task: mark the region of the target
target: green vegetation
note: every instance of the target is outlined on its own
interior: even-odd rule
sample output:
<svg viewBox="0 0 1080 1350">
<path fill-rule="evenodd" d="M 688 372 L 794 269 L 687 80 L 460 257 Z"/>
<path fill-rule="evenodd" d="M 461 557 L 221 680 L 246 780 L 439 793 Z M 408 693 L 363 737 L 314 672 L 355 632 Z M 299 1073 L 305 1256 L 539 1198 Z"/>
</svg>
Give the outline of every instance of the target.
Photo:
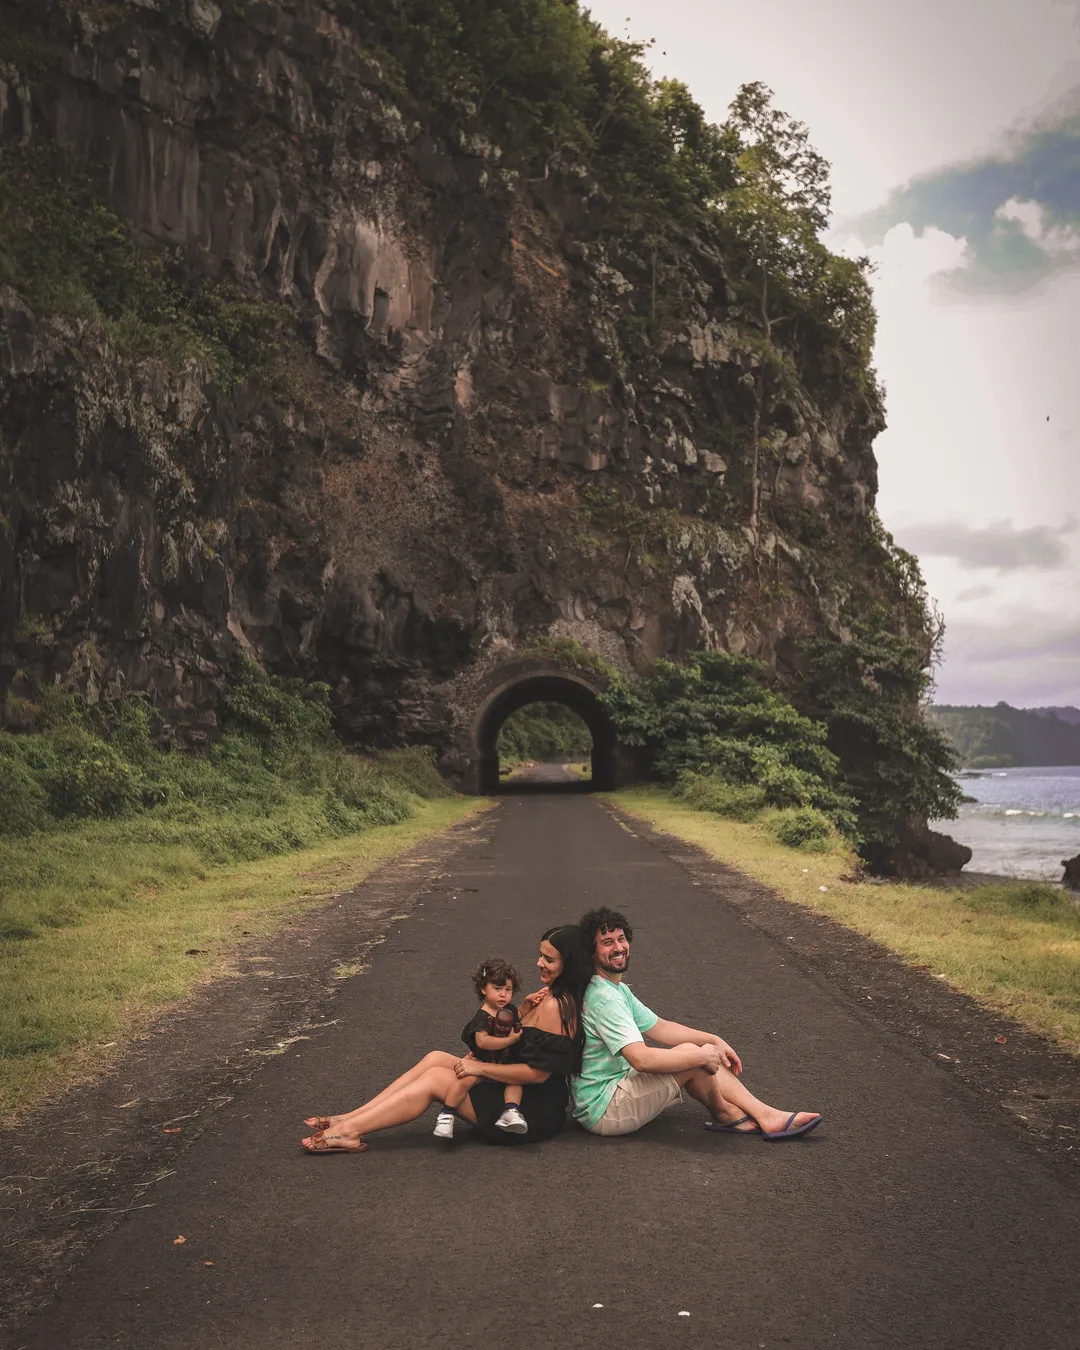
<svg viewBox="0 0 1080 1350">
<path fill-rule="evenodd" d="M 778 842 L 789 848 L 826 852 L 834 833 L 832 822 L 823 813 L 810 808 L 798 808 L 780 812 L 768 823 L 771 832 Z"/>
<path fill-rule="evenodd" d="M 498 748 L 501 762 L 511 764 L 525 761 L 544 762 L 577 759 L 590 755 L 592 742 L 591 733 L 579 715 L 560 703 L 537 702 L 520 709 L 509 717 L 500 731 Z"/>
<path fill-rule="evenodd" d="M 193 358 L 202 364 L 209 379 L 225 389 L 245 379 L 269 380 L 280 341 L 284 310 L 223 281 L 189 286 L 159 258 L 138 248 L 129 228 L 97 200 L 89 183 L 57 146 L 0 147 L 0 283 L 13 286 L 36 312 L 100 322 L 118 353 L 129 358 L 158 357 L 178 369 Z"/>
<path fill-rule="evenodd" d="M 285 851 L 238 848 L 228 858 L 204 848 L 205 830 L 176 828 L 171 834 L 152 828 L 154 818 L 82 823 L 44 837 L 0 841 L 1 904 L 6 915 L 17 911 L 32 918 L 33 940 L 0 940 L 0 1115 L 38 1102 L 69 1083 L 94 1074 L 120 1055 L 126 1037 L 137 1033 L 157 1011 L 187 996 L 194 986 L 230 972 L 233 952 L 243 942 L 274 934 L 285 921 L 360 883 L 374 867 L 483 806 L 479 799 L 454 797 L 417 801 L 408 820 L 340 836 L 321 828 L 314 809 L 309 817 L 308 842 Z M 240 843 L 257 818 L 224 806 L 218 810 Z M 293 812 L 293 825 L 304 824 L 299 812 Z"/>
<path fill-rule="evenodd" d="M 849 641 L 816 640 L 806 645 L 808 675 L 798 691 L 801 712 L 759 663 L 723 652 L 696 653 L 682 665 L 659 661 L 652 676 L 636 682 L 617 677 L 601 697 L 624 743 L 643 752 L 643 766 L 649 777 L 671 786 L 688 803 L 730 819 L 751 820 L 765 807 L 812 809 L 789 827 L 795 833 L 820 813 L 873 861 L 881 849 L 893 849 L 907 825 L 955 816 L 960 793 L 949 771 L 953 762 L 947 741 L 921 718 L 918 701 L 926 680 L 915 644 L 886 632 L 869 633 L 857 625 Z"/>
<path fill-rule="evenodd" d="M 1051 712 L 1042 714 L 1012 707 L 1001 701 L 994 707 L 967 707 L 940 705 L 930 709 L 930 720 L 950 741 L 961 764 L 970 769 L 1033 765 L 1080 765 L 1080 725 L 1072 724 Z"/>
<path fill-rule="evenodd" d="M 819 638 L 805 644 L 809 672 L 800 694 L 801 705 L 828 725 L 828 747 L 836 755 L 846 789 L 855 800 L 859 835 L 868 844 L 889 850 L 902 839 L 906 826 L 929 820 L 955 818 L 962 793 L 951 775 L 956 759 L 945 736 L 925 719 L 922 701 L 931 683 L 918 643 L 865 620 L 854 620 L 849 641 Z"/>
<path fill-rule="evenodd" d="M 205 759 L 155 747 L 151 737 L 152 711 L 143 699 L 126 699 L 108 711 L 90 707 L 71 692 L 55 686 L 42 691 L 33 712 L 41 731 L 28 735 L 0 734 L 0 939 L 29 940 L 50 929 L 81 923 L 91 912 L 123 903 L 126 882 L 111 883 L 106 872 L 72 885 L 71 859 L 96 848 L 181 850 L 196 870 L 290 853 L 378 826 L 406 821 L 420 800 L 452 795 L 427 752 L 416 747 L 366 759 L 345 752 L 332 737 L 327 687 L 273 679 L 244 658 L 236 682 L 225 698 L 225 732 Z"/>
<path fill-rule="evenodd" d="M 744 814 L 750 810 L 751 795 L 729 793 L 732 786 L 762 793 L 762 805 L 781 807 L 816 807 L 849 832 L 854 828 L 853 803 L 845 795 L 838 774 L 838 762 L 826 745 L 826 728 L 800 714 L 783 694 L 768 685 L 766 672 L 758 663 L 723 652 L 705 652 L 692 655 L 683 666 L 659 660 L 652 676 L 636 683 L 619 677 L 601 697 L 623 742 L 642 751 L 647 769 L 659 781 L 675 785 L 692 800 L 724 803 L 724 813 Z"/>
<path fill-rule="evenodd" d="M 703 813 L 659 787 L 614 793 L 614 802 L 763 883 L 785 899 L 825 915 L 889 948 L 915 967 L 934 974 L 991 1009 L 1006 1014 L 1075 1053 L 1080 1053 L 1080 908 L 1056 887 L 1038 883 L 1003 883 L 970 888 L 870 882 L 859 879 L 856 860 L 846 844 L 834 836 L 817 850 L 778 847 L 769 816 L 751 825 Z"/>
<path fill-rule="evenodd" d="M 50 686 L 30 705 L 38 730 L 28 735 L 0 734 L 0 1108 L 9 1109 L 109 1059 L 106 1046 L 140 1024 L 151 1011 L 186 994 L 195 981 L 220 973 L 240 935 L 269 933 L 285 914 L 358 881 L 375 863 L 478 806 L 454 795 L 436 771 L 430 752 L 412 747 L 364 759 L 348 753 L 333 739 L 326 686 L 277 680 L 245 660 L 224 702 L 225 732 L 205 759 L 157 748 L 151 736 L 153 714 L 148 702 L 132 697 L 107 710 L 90 707 L 70 690 Z"/>
<path fill-rule="evenodd" d="M 666 507 L 643 507 L 623 496 L 613 483 L 589 483 L 582 489 L 575 542 L 587 558 L 597 558 L 615 543 L 626 552 L 625 568 L 633 562 L 647 574 L 687 562 L 709 565 L 717 558 L 724 559 L 732 568 L 740 560 L 744 546 L 728 532 L 713 522 Z"/>
<path fill-rule="evenodd" d="M 866 261 L 832 255 L 816 238 L 828 211 L 825 162 L 807 148 L 804 127 L 770 108 L 771 92 L 760 84 L 744 86 L 723 126 L 710 124 L 684 84 L 652 78 L 644 61 L 651 44 L 621 40 L 604 31 L 575 0 L 391 0 L 356 16 L 364 48 L 381 60 L 388 78 L 417 103 L 420 114 L 485 139 L 488 160 L 535 180 L 566 170 L 592 179 L 605 195 L 598 243 L 619 245 L 619 266 L 635 288 L 618 326 L 620 343 L 647 349 L 662 330 L 679 320 L 700 281 L 686 240 L 693 233 L 720 240 L 729 261 L 737 308 L 757 324 L 762 302 L 762 261 L 768 277 L 767 313 L 783 315 L 785 347 L 799 349 L 821 380 L 880 402 L 869 360 L 874 328 Z M 780 351 L 775 333 L 765 343 Z"/>
<path fill-rule="evenodd" d="M 540 636 L 526 642 L 517 649 L 517 656 L 522 659 L 542 659 L 587 670 L 606 679 L 613 678 L 615 670 L 604 658 L 575 639 Z"/>
</svg>

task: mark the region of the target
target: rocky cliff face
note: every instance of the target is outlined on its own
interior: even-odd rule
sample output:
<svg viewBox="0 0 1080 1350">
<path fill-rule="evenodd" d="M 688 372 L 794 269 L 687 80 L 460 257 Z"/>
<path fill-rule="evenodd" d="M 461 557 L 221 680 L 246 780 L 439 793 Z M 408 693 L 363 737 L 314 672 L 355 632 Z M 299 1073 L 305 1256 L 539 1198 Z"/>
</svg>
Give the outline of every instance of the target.
<svg viewBox="0 0 1080 1350">
<path fill-rule="evenodd" d="M 235 652 L 246 649 L 273 670 L 328 680 L 343 729 L 362 740 L 422 739 L 447 747 L 479 673 L 538 639 L 576 639 L 624 670 L 712 643 L 790 663 L 800 637 L 838 630 L 854 572 L 891 600 L 864 547 L 876 485 L 871 442 L 882 424 L 877 397 L 846 389 L 809 348 L 799 356 L 803 381 L 770 411 L 760 546 L 750 548 L 747 442 L 755 361 L 715 238 L 687 234 L 679 272 L 658 278 L 639 249 L 604 235 L 605 200 L 585 171 L 570 166 L 531 183 L 501 166 L 499 148 L 451 121 L 430 126 L 358 40 L 348 0 L 215 3 L 211 0 L 0 0 L 0 138 L 9 152 L 62 141 L 89 171 L 105 203 L 188 280 L 228 278 L 282 304 L 288 316 L 274 379 L 217 383 L 204 363 L 119 351 L 97 321 L 34 308 L 13 282 L 0 290 L 0 674 L 14 721 L 21 689 L 43 679 L 73 678 L 94 697 L 146 688 L 189 743 L 211 732 L 218 687 Z"/>
</svg>

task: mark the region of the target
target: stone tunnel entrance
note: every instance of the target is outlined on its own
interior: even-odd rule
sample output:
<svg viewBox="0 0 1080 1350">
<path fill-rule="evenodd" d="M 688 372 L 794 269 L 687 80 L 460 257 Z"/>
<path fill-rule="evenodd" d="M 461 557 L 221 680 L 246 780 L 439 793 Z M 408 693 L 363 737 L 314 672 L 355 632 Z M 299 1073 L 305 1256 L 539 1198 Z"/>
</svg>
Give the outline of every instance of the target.
<svg viewBox="0 0 1080 1350">
<path fill-rule="evenodd" d="M 597 697 L 603 686 L 601 681 L 594 682 L 586 674 L 555 669 L 535 669 L 510 675 L 487 695 L 474 716 L 471 728 L 471 764 L 465 788 L 482 793 L 496 792 L 500 786 L 499 733 L 506 720 L 517 710 L 536 702 L 560 703 L 577 713 L 585 723 L 592 737 L 591 768 L 592 772 L 591 789 L 601 791 L 615 790 L 620 780 L 620 754 L 613 724 Z"/>
</svg>

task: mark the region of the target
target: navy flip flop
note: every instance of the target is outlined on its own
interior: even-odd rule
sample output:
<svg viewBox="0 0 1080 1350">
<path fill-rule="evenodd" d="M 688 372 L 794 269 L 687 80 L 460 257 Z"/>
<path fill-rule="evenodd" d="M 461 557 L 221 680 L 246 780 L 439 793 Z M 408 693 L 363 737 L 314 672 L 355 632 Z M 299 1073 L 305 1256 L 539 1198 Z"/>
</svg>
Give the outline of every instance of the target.
<svg viewBox="0 0 1080 1350">
<path fill-rule="evenodd" d="M 797 1128 L 792 1128 L 792 1123 L 801 1112 L 796 1111 L 791 1114 L 783 1130 L 775 1132 L 766 1132 L 761 1135 L 763 1139 L 772 1141 L 798 1137 L 807 1134 L 822 1122 L 823 1117 L 819 1115 Z"/>
<path fill-rule="evenodd" d="M 704 1122 L 704 1129 L 714 1132 L 723 1132 L 744 1135 L 753 1135 L 762 1133 L 755 1121 L 753 1130 L 746 1130 L 737 1128 L 752 1120 L 750 1116 L 745 1116 L 736 1121 L 725 1124 L 720 1124 L 710 1120 Z"/>
</svg>

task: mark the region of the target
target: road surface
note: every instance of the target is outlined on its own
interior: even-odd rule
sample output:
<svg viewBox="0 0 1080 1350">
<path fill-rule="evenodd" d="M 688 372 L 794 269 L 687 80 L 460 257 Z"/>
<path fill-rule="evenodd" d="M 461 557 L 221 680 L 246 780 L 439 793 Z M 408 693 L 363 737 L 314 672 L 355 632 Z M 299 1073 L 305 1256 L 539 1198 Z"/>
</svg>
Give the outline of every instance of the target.
<svg viewBox="0 0 1080 1350">
<path fill-rule="evenodd" d="M 494 1347 L 801 1347 L 1061 1350 L 1079 1344 L 1080 1232 L 1077 1190 L 960 1085 L 803 966 L 586 795 L 504 797 L 487 828 L 457 852 L 441 885 L 394 925 L 366 971 L 345 983 L 332 1008 L 338 1023 L 291 1047 L 244 1087 L 153 1192 L 155 1207 L 134 1212 L 82 1260 L 53 1304 L 31 1323 L 17 1344 L 33 1350 L 129 1347 L 133 1350 L 299 1350 Z M 573 1127 L 536 1148 L 497 1149 L 463 1138 L 448 1149 L 430 1138 L 435 1115 L 379 1137 L 362 1156 L 307 1156 L 298 1147 L 304 1114 L 354 1105 L 429 1048 L 452 1048 L 474 1005 L 468 975 L 481 957 L 500 952 L 531 971 L 540 932 L 602 902 L 624 908 L 636 928 L 630 983 L 663 1016 L 720 1030 L 742 1053 L 750 1086 L 779 1107 L 822 1110 L 826 1122 L 804 1141 L 776 1144 L 704 1132 L 702 1108 L 688 1100 L 632 1138 L 598 1140 Z"/>
</svg>

